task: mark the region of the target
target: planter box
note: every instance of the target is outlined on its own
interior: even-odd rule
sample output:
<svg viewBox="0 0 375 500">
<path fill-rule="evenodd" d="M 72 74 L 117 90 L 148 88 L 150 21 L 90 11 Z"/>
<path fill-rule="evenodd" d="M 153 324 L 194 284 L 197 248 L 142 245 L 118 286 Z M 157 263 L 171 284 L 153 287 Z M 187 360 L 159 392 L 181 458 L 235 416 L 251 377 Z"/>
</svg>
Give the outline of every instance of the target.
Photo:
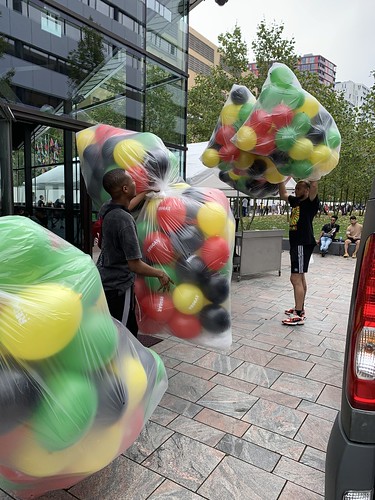
<svg viewBox="0 0 375 500">
<path fill-rule="evenodd" d="M 253 230 L 243 231 L 242 236 L 237 235 L 237 241 L 240 239 L 239 279 L 243 276 L 272 271 L 277 271 L 281 276 L 281 259 L 283 238 L 284 230 L 273 229 L 275 230 Z"/>
</svg>

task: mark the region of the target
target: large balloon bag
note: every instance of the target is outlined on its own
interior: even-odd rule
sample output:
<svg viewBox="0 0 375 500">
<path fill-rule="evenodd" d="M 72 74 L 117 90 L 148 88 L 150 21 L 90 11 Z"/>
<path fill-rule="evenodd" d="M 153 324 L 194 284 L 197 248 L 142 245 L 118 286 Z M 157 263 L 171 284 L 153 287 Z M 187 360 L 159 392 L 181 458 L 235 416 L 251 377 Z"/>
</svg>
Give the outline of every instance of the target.
<svg viewBox="0 0 375 500">
<path fill-rule="evenodd" d="M 274 164 L 281 175 L 291 176 L 297 180 L 302 179 L 318 180 L 323 176 L 328 174 L 338 164 L 341 141 L 341 137 L 335 122 L 330 114 L 319 102 L 316 98 L 304 90 L 292 70 L 282 63 L 274 63 L 270 69 L 258 99 L 248 118 L 232 139 L 235 145 L 242 151 L 266 157 Z"/>
<path fill-rule="evenodd" d="M 0 362 L 0 487 L 22 498 L 33 498 L 50 490 L 69 487 L 104 467 L 133 443 L 163 395 L 168 385 L 164 366 L 157 354 L 144 347 L 118 322 L 110 316 L 98 272 L 91 258 L 41 226 L 24 217 L 7 216 L 0 219 Z"/>
<path fill-rule="evenodd" d="M 118 168 L 124 168 L 135 181 L 137 193 L 150 190 L 163 190 L 166 185 L 179 180 L 179 165 L 176 156 L 168 150 L 161 139 L 157 136 L 148 132 L 135 132 L 102 124 L 79 131 L 76 135 L 76 140 L 82 174 L 89 194 L 96 208 L 100 208 L 102 204 L 109 200 L 110 196 L 104 189 L 102 185 L 103 176 L 109 171 Z"/>
<path fill-rule="evenodd" d="M 137 220 L 138 235 L 144 259 L 149 264 L 166 272 L 173 282 L 168 292 L 161 290 L 158 278 L 148 278 L 137 277 L 135 285 L 135 291 L 138 304 L 138 325 L 141 333 L 150 335 L 164 333 L 190 341 L 195 344 L 224 348 L 232 343 L 230 303 L 230 287 L 235 231 L 235 223 L 227 198 L 220 190 L 205 188 L 193 188 L 186 183 L 172 185 L 163 193 L 154 193 L 147 199 Z"/>
<path fill-rule="evenodd" d="M 205 167 L 215 168 L 220 179 L 234 189 L 254 198 L 264 198 L 278 196 L 278 184 L 287 178 L 280 174 L 272 160 L 261 155 L 256 155 L 239 148 L 233 140 L 242 128 L 254 108 L 256 101 L 254 95 L 244 86 L 234 84 L 222 109 L 216 126 L 207 145 L 200 158 Z"/>
</svg>

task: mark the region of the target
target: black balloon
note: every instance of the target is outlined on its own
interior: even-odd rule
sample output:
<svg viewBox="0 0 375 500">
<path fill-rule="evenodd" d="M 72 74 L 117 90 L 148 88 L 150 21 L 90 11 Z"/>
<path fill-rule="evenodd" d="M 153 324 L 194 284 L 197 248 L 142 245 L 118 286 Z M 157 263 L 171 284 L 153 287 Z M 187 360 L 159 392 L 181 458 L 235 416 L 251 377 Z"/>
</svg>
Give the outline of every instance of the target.
<svg viewBox="0 0 375 500">
<path fill-rule="evenodd" d="M 126 409 L 128 401 L 128 396 L 126 388 L 121 379 L 111 372 L 102 372 L 97 376 L 96 384 L 98 395 L 98 408 L 95 421 L 102 425 L 111 425 L 120 419 Z"/>
<path fill-rule="evenodd" d="M 314 144 L 320 144 L 325 142 L 325 129 L 324 125 L 321 125 L 317 124 L 310 128 L 309 132 L 306 134 L 306 138 L 307 138 Z"/>
<path fill-rule="evenodd" d="M 126 138 L 126 135 L 119 135 L 108 138 L 104 143 L 103 142 L 101 154 L 102 152 L 102 155 L 103 163 L 104 167 L 115 164 L 115 161 L 113 156 L 113 152 L 116 145 L 120 142 Z"/>
<path fill-rule="evenodd" d="M 274 151 L 270 157 L 273 163 L 278 167 L 286 165 L 289 161 L 290 159 L 289 154 L 278 149 Z"/>
<path fill-rule="evenodd" d="M 252 165 L 248 170 L 248 172 L 249 176 L 255 178 L 262 177 L 267 168 L 267 164 L 265 160 L 261 159 L 255 159 Z"/>
<path fill-rule="evenodd" d="M 249 99 L 250 98 L 250 94 L 249 90 L 245 87 L 238 87 L 230 92 L 230 98 L 234 104 L 242 104 L 246 103 Z"/>
<path fill-rule="evenodd" d="M 181 258 L 177 260 L 176 265 L 176 274 L 178 278 L 179 282 L 191 283 L 200 285 L 208 281 L 211 275 L 211 273 L 201 258 L 195 255 L 192 255 L 187 258 Z"/>
<path fill-rule="evenodd" d="M 151 182 L 156 181 L 160 179 L 164 179 L 169 169 L 170 164 L 168 155 L 166 151 L 160 149 L 158 150 L 148 151 L 145 163 L 145 167 L 149 174 Z"/>
<path fill-rule="evenodd" d="M 198 203 L 204 203 L 206 200 L 205 195 L 202 191 L 198 189 L 193 187 L 190 187 L 183 191 L 183 196 L 186 197 L 190 198 Z"/>
<path fill-rule="evenodd" d="M 0 357 L 0 434 L 6 433 L 29 418 L 38 402 L 40 393 L 40 389 L 30 375 L 20 367 L 15 367 L 8 364 L 3 365 Z"/>
<path fill-rule="evenodd" d="M 212 275 L 208 282 L 202 285 L 202 290 L 204 294 L 207 299 L 215 304 L 220 304 L 224 302 L 228 298 L 230 289 L 229 284 L 227 277 L 217 273 L 217 274 Z"/>
<path fill-rule="evenodd" d="M 209 332 L 214 333 L 222 333 L 227 330 L 231 326 L 230 316 L 227 310 L 221 306 L 214 304 L 210 304 L 202 308 L 199 314 L 199 317 L 203 328 Z"/>
<path fill-rule="evenodd" d="M 200 230 L 197 227 L 188 225 L 183 227 L 177 232 L 171 233 L 170 237 L 172 245 L 175 251 L 182 256 L 187 257 L 191 255 L 203 245 L 204 237 Z"/>
</svg>

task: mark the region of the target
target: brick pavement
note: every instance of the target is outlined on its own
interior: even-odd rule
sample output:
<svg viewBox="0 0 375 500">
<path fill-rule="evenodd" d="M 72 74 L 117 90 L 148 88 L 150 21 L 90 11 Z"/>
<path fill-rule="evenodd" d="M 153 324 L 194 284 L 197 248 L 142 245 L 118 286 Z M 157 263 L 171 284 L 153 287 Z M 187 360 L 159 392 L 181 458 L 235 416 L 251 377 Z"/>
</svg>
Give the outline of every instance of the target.
<svg viewBox="0 0 375 500">
<path fill-rule="evenodd" d="M 322 499 L 324 495 L 324 473 L 325 451 L 330 430 L 340 404 L 343 360 L 347 320 L 355 261 L 328 255 L 323 259 L 318 255 L 314 255 L 308 276 L 307 320 L 304 326 L 288 327 L 281 325 L 284 309 L 293 306 L 292 288 L 289 282 L 289 257 L 286 251 L 282 257 L 282 276 L 278 276 L 276 272 L 232 282 L 233 345 L 224 351 L 190 345 L 169 336 L 152 348 L 162 356 L 169 375 L 169 389 L 135 444 L 106 468 L 68 490 L 46 494 L 40 499 L 67 500 L 144 500 L 193 500 L 201 498 L 212 500 L 309 500 Z M 0 490 L 0 500 L 9 500 L 10 496 Z"/>
</svg>

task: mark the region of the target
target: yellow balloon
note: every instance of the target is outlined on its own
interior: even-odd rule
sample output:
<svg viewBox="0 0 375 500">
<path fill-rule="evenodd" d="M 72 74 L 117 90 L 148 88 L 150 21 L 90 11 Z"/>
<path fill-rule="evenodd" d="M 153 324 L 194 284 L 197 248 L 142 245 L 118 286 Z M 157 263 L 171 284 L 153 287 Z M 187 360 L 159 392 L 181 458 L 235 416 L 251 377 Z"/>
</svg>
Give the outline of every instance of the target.
<svg viewBox="0 0 375 500">
<path fill-rule="evenodd" d="M 203 153 L 201 159 L 202 162 L 205 166 L 210 168 L 215 167 L 220 163 L 220 157 L 217 150 L 216 150 L 212 148 L 207 148 Z"/>
<path fill-rule="evenodd" d="M 278 169 L 273 165 L 268 167 L 264 174 L 265 179 L 270 183 L 273 184 L 278 184 L 284 181 L 286 177 L 279 173 Z"/>
<path fill-rule="evenodd" d="M 184 182 L 178 182 L 180 183 L 175 183 L 170 185 L 169 187 L 172 189 L 180 190 L 184 190 L 190 187 L 190 185 Z"/>
<path fill-rule="evenodd" d="M 226 226 L 223 231 L 220 235 L 222 237 L 227 241 L 230 248 L 234 245 L 235 237 L 235 223 L 233 219 L 229 218 L 227 222 Z"/>
<path fill-rule="evenodd" d="M 252 150 L 255 146 L 257 142 L 257 136 L 253 128 L 246 126 L 242 126 L 237 133 L 236 140 L 236 144 L 238 148 L 244 151 L 248 151 Z"/>
<path fill-rule="evenodd" d="M 232 104 L 228 104 L 223 107 L 220 117 L 223 125 L 232 125 L 238 119 L 240 108 L 241 110 L 241 105 Z"/>
<path fill-rule="evenodd" d="M 312 118 L 318 114 L 320 105 L 318 100 L 314 97 L 310 95 L 306 95 L 305 100 L 302 106 L 295 110 L 295 113 L 302 112 L 303 112 L 311 118 Z"/>
<path fill-rule="evenodd" d="M 192 315 L 197 314 L 201 310 L 204 305 L 204 296 L 201 290 L 197 286 L 190 284 L 186 283 L 182 283 L 175 288 L 172 296 L 173 302 L 177 310 L 185 314 Z"/>
<path fill-rule="evenodd" d="M 223 206 L 216 202 L 208 202 L 202 205 L 197 214 L 197 222 L 200 229 L 208 236 L 212 236 L 220 234 L 223 230 L 227 222 L 227 213 Z"/>
<path fill-rule="evenodd" d="M 58 352 L 68 344 L 77 332 L 82 316 L 82 310 L 81 295 L 68 288 L 52 283 L 47 283 L 27 287 L 4 306 L 0 319 L 0 341 L 14 357 L 27 360 L 36 360 L 46 358 Z"/>
<path fill-rule="evenodd" d="M 117 423 L 110 427 L 104 428 L 94 428 L 82 439 L 66 450 L 70 455 L 69 465 L 64 472 L 72 472 L 78 474 L 90 474 L 100 470 L 111 462 L 117 456 L 122 441 L 122 437 L 124 430 L 122 424 Z"/>
<path fill-rule="evenodd" d="M 157 210 L 157 209 L 161 201 L 161 198 L 154 198 L 147 201 L 146 202 L 146 207 L 147 219 L 149 222 L 151 227 L 153 223 L 156 223 L 157 217 L 156 218 Z"/>
<path fill-rule="evenodd" d="M 325 162 L 318 163 L 317 166 L 322 175 L 325 175 L 332 171 L 337 165 L 339 161 L 339 152 L 332 150 L 330 158 Z"/>
<path fill-rule="evenodd" d="M 129 356 L 125 356 L 122 362 L 121 370 L 122 378 L 125 383 L 128 397 L 127 412 L 137 407 L 142 400 L 147 390 L 148 380 L 146 372 L 142 364 L 139 359 Z"/>
<path fill-rule="evenodd" d="M 76 136 L 76 141 L 78 153 L 81 158 L 86 147 L 91 144 L 95 143 L 95 131 L 91 129 L 93 128 L 88 128 L 77 133 Z"/>
<path fill-rule="evenodd" d="M 237 174 L 232 170 L 227 172 L 229 173 L 228 174 L 229 178 L 235 181 L 239 179 L 241 176 Z"/>
<path fill-rule="evenodd" d="M 144 148 L 140 142 L 136 140 L 132 139 L 125 139 L 116 144 L 113 151 L 113 156 L 118 166 L 125 169 L 128 169 L 132 166 L 137 165 L 144 162 L 146 156 L 146 152 Z"/>
<path fill-rule="evenodd" d="M 239 156 L 237 160 L 233 161 L 236 168 L 241 170 L 245 170 L 250 167 L 251 167 L 255 159 L 255 156 L 251 153 L 245 151 L 241 151 Z"/>
<path fill-rule="evenodd" d="M 310 158 L 311 155 L 313 151 L 313 144 L 309 139 L 305 138 L 298 138 L 292 148 L 290 149 L 288 154 L 292 159 L 297 160 L 302 160 Z"/>
<path fill-rule="evenodd" d="M 331 155 L 331 149 L 327 146 L 323 144 L 314 147 L 311 155 L 310 160 L 311 161 L 313 165 L 322 162 L 326 162 L 330 159 Z"/>
<path fill-rule="evenodd" d="M 16 469 L 25 474 L 35 477 L 43 477 L 54 476 L 63 470 L 68 464 L 72 457 L 69 452 L 69 448 L 62 451 L 51 452 L 41 446 L 35 441 L 31 435 L 26 435 L 18 447 L 16 446 L 15 450 L 10 450 L 10 455 L 9 460 L 11 465 Z"/>
</svg>

